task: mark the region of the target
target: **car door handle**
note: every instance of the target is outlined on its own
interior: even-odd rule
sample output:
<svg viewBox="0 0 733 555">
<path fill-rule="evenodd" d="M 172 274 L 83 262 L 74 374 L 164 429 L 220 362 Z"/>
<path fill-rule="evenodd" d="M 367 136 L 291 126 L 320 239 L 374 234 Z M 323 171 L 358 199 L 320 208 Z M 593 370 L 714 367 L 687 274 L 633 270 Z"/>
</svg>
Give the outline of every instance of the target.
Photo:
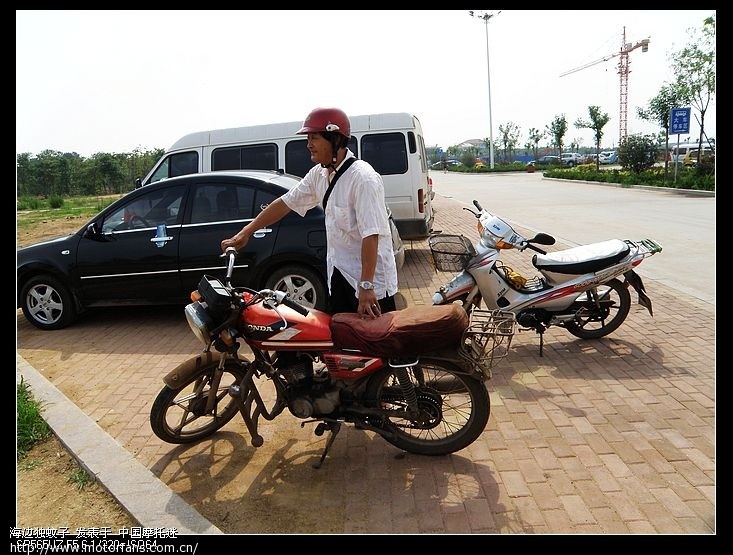
<svg viewBox="0 0 733 555">
<path fill-rule="evenodd" d="M 270 228 L 264 228 L 256 231 L 253 235 L 256 238 L 261 238 L 265 237 L 266 234 L 271 233 L 274 231 Z"/>
<path fill-rule="evenodd" d="M 149 239 L 156 244 L 156 246 L 160 248 L 164 246 L 166 242 L 173 240 L 173 237 L 167 235 L 167 226 L 164 224 L 160 224 L 156 226 L 156 234 L 153 238 Z"/>
</svg>

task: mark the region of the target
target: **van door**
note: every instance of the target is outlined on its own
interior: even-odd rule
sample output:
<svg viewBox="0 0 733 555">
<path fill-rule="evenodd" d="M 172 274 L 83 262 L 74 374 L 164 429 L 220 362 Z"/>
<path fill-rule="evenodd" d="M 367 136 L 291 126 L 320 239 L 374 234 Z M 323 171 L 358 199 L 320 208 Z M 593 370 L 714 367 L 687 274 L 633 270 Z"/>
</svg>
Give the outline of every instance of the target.
<svg viewBox="0 0 733 555">
<path fill-rule="evenodd" d="M 361 138 L 362 159 L 370 163 L 383 179 L 385 190 L 385 197 L 402 239 L 423 238 L 427 236 L 432 225 L 432 192 L 428 175 L 426 159 L 421 152 L 421 143 L 414 131 L 396 131 L 390 132 L 364 134 Z"/>
</svg>

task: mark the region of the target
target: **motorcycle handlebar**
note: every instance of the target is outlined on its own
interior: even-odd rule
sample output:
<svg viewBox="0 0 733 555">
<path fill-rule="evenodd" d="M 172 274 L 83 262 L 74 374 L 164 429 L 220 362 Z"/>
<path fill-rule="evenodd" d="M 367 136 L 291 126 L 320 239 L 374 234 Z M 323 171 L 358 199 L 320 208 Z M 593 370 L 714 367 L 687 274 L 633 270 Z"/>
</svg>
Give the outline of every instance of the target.
<svg viewBox="0 0 733 555">
<path fill-rule="evenodd" d="M 285 297 L 281 303 L 289 307 L 304 316 L 306 316 L 309 314 L 309 310 L 296 302 L 291 300 Z"/>
<path fill-rule="evenodd" d="M 530 243 L 527 243 L 525 247 L 535 251 L 541 254 L 546 255 L 547 253 L 546 251 L 540 248 L 535 246 Z"/>
</svg>

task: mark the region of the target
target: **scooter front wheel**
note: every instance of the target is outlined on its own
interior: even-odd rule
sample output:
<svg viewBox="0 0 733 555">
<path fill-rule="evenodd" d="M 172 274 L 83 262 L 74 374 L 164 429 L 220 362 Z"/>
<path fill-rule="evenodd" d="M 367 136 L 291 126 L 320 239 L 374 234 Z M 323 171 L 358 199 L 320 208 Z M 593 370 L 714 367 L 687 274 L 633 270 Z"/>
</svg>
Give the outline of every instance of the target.
<svg viewBox="0 0 733 555">
<path fill-rule="evenodd" d="M 238 413 L 238 400 L 228 394 L 230 385 L 241 384 L 245 374 L 244 369 L 233 361 L 228 361 L 222 373 L 218 371 L 219 362 L 217 358 L 204 365 L 177 388 L 164 387 L 157 396 L 150 413 L 151 428 L 157 437 L 166 442 L 176 444 L 191 443 L 210 436 L 230 421 Z"/>
<path fill-rule="evenodd" d="M 395 369 L 387 366 L 370 380 L 367 390 L 368 397 L 375 400 L 378 406 L 385 414 L 372 424 L 390 433 L 383 436 L 386 441 L 405 451 L 422 455 L 445 455 L 463 449 L 475 441 L 485 429 L 490 415 L 490 399 L 484 381 L 467 375 L 448 361 L 421 359 L 418 364 L 406 369 L 407 376 L 412 385 L 406 392 L 405 384 L 400 382 Z M 410 414 L 408 398 L 414 393 L 418 413 Z"/>
<path fill-rule="evenodd" d="M 631 304 L 631 296 L 626 284 L 617 279 L 613 279 L 605 283 L 587 291 L 575 301 L 572 307 L 576 312 L 576 321 L 566 323 L 565 327 L 573 335 L 582 339 L 595 339 L 603 337 L 615 331 L 625 320 L 630 310 Z"/>
</svg>

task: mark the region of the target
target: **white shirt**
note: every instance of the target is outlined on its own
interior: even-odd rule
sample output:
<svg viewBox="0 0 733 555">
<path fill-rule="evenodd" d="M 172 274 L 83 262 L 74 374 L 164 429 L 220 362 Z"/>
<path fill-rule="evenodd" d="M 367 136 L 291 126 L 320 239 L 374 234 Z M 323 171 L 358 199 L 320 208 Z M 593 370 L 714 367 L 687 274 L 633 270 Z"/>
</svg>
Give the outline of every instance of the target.
<svg viewBox="0 0 733 555">
<path fill-rule="evenodd" d="M 361 277 L 361 244 L 364 237 L 379 234 L 377 261 L 373 282 L 376 295 L 378 299 L 398 292 L 398 282 L 386 205 L 382 178 L 366 161 L 356 160 L 339 178 L 330 194 L 325 213 L 325 220 L 327 239 L 327 267 L 329 290 L 333 268 L 337 267 L 349 284 L 358 292 L 358 283 Z M 288 207 L 302 216 L 310 209 L 321 204 L 329 183 L 329 169 L 316 164 L 303 178 L 299 184 L 281 197 Z M 347 148 L 347 155 L 337 169 L 349 158 L 355 157 Z"/>
</svg>

